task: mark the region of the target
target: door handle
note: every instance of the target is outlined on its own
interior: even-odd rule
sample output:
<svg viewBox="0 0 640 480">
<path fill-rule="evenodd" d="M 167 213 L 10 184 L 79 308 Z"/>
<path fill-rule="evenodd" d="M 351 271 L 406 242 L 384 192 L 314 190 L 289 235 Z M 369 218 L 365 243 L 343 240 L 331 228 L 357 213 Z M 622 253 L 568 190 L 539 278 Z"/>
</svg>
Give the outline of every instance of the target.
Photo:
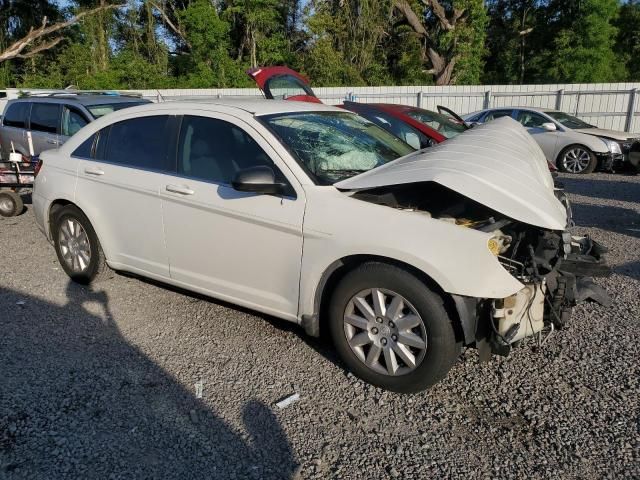
<svg viewBox="0 0 640 480">
<path fill-rule="evenodd" d="M 58 145 L 59 143 L 59 141 L 54 139 L 47 139 L 47 143 L 49 144 Z"/>
<path fill-rule="evenodd" d="M 84 169 L 85 174 L 100 176 L 105 174 L 105 173 L 102 169 L 98 168 L 94 168 L 88 167 Z"/>
<path fill-rule="evenodd" d="M 196 192 L 185 186 L 171 185 L 166 185 L 166 187 L 165 187 L 167 191 L 184 195 L 192 195 Z"/>
</svg>

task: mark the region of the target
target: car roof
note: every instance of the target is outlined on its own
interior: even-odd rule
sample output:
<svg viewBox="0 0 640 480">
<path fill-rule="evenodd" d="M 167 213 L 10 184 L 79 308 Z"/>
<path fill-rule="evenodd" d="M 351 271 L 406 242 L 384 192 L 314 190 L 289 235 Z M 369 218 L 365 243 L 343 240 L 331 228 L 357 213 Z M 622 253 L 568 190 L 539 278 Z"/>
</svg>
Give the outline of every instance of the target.
<svg viewBox="0 0 640 480">
<path fill-rule="evenodd" d="M 30 95 L 9 101 L 12 103 L 23 102 L 60 103 L 75 103 L 87 106 L 109 104 L 139 102 L 150 103 L 150 101 L 139 96 L 115 94 L 87 94 L 62 93 L 56 94 Z"/>
<path fill-rule="evenodd" d="M 472 114 L 492 111 L 507 110 L 526 110 L 543 113 L 550 112 L 556 112 L 559 111 L 551 108 L 547 108 L 527 106 L 503 106 L 499 107 L 494 107 L 475 112 L 470 113 L 469 115 L 474 115 Z"/>
<path fill-rule="evenodd" d="M 163 110 L 173 107 L 177 109 L 187 109 L 192 108 L 202 110 L 210 109 L 215 110 L 215 106 L 221 106 L 238 109 L 252 114 L 257 116 L 283 113 L 306 112 L 313 112 L 324 111 L 348 113 L 343 109 L 333 106 L 315 103 L 294 101 L 265 99 L 261 97 L 252 98 L 240 97 L 228 97 L 218 99 L 204 98 L 192 98 L 166 101 L 161 103 L 133 107 L 140 112 L 146 111 Z M 134 110 L 127 110 L 130 112 Z"/>
</svg>

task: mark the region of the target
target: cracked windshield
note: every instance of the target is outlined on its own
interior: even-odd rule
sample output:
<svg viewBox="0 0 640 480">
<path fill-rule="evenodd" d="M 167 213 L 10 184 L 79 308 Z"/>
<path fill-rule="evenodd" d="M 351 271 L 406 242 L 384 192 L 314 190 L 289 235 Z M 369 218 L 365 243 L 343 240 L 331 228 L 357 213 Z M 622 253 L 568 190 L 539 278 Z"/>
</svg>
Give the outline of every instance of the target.
<svg viewBox="0 0 640 480">
<path fill-rule="evenodd" d="M 318 184 L 332 184 L 382 165 L 414 151 L 412 147 L 367 120 L 349 113 L 322 112 L 302 112 L 270 116 L 265 118 L 266 123 L 292 151 L 300 162 L 314 175 Z"/>
</svg>

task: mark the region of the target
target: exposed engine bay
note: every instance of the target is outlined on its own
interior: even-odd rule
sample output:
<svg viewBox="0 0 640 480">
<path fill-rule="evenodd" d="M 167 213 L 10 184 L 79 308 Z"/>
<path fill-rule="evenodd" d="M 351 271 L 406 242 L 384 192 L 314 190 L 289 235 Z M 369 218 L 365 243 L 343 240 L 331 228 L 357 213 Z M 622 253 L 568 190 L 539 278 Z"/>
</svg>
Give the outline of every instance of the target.
<svg viewBox="0 0 640 480">
<path fill-rule="evenodd" d="M 567 232 L 545 229 L 511 219 L 469 198 L 435 182 L 421 182 L 374 188 L 353 193 L 354 198 L 403 210 L 414 211 L 432 218 L 492 234 L 487 246 L 506 270 L 525 287 L 510 297 L 499 299 L 474 299 L 463 297 L 455 298 L 459 316 L 472 316 L 473 332 L 473 342 L 465 336 L 466 343 L 480 349 L 481 358 L 485 359 L 492 353 L 505 355 L 525 337 L 536 337 L 540 345 L 545 337 L 568 323 L 572 309 L 577 303 L 589 299 L 608 306 L 611 301 L 606 292 L 591 281 L 592 277 L 609 276 L 610 270 L 604 259 L 605 248 L 588 237 L 574 236 Z M 465 308 L 459 308 L 460 303 L 466 304 Z"/>
</svg>

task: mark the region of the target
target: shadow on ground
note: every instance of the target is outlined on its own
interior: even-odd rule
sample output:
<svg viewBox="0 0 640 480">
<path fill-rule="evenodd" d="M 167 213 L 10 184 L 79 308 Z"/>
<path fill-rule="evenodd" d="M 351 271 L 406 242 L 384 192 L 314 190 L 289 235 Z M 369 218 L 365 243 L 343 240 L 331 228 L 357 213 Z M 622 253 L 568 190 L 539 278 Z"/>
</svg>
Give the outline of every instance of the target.
<svg viewBox="0 0 640 480">
<path fill-rule="evenodd" d="M 622 234 L 633 237 L 640 238 L 640 214 L 636 211 L 632 209 L 608 205 L 604 206 L 572 202 L 573 217 L 578 227 L 592 227 Z"/>
<path fill-rule="evenodd" d="M 580 195 L 590 197 L 595 199 L 618 200 L 623 200 L 631 202 L 640 202 L 640 193 L 637 182 L 628 182 L 616 179 L 624 174 L 611 175 L 608 179 L 596 178 L 589 175 L 564 176 L 559 180 L 564 186 L 566 191 L 572 194 Z"/>
<path fill-rule="evenodd" d="M 298 466 L 287 438 L 276 417 L 265 404 L 254 400 L 243 406 L 242 414 L 246 435 L 235 431 L 190 390 L 186 389 L 123 337 L 112 319 L 107 293 L 68 283 L 66 303 L 63 307 L 11 290 L 0 288 L 0 364 L 3 370 L 0 391 L 0 477 L 19 478 L 291 478 Z"/>
<path fill-rule="evenodd" d="M 640 280 L 640 261 L 636 261 L 632 262 L 629 262 L 619 266 L 614 269 L 615 272 L 621 275 L 623 275 L 636 280 Z M 640 257 L 640 250 L 638 254 Z M 637 293 L 640 295 L 640 292 Z"/>
<path fill-rule="evenodd" d="M 210 303 L 241 312 L 257 317 L 282 331 L 290 332 L 294 334 L 316 352 L 335 365 L 343 370 L 345 374 L 349 371 L 339 358 L 332 345 L 327 327 L 321 329 L 321 337 L 315 337 L 308 335 L 300 325 L 247 308 L 212 297 L 204 295 L 145 277 L 138 276 L 127 272 L 117 272 L 116 274 L 135 279 L 148 284 L 202 301 Z"/>
</svg>

